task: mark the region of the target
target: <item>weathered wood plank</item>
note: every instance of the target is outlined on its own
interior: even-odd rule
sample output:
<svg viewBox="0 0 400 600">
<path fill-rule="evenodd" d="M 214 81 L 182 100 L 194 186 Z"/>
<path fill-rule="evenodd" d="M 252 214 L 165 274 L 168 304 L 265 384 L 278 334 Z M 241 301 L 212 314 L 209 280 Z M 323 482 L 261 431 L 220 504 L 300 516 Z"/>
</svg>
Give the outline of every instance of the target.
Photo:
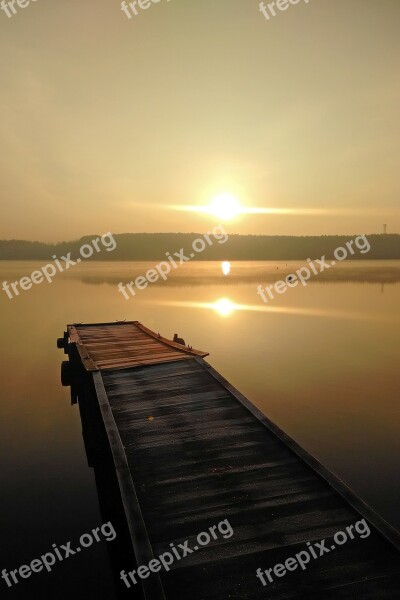
<svg viewBox="0 0 400 600">
<path fill-rule="evenodd" d="M 102 378 L 101 373 L 93 373 L 93 379 L 106 432 L 109 440 L 114 461 L 122 499 L 135 554 L 139 564 L 148 564 L 154 557 L 151 544 L 149 539 L 129 467 L 119 433 L 107 397 Z M 146 600 L 166 600 L 159 575 L 155 573 L 153 578 L 141 580 Z"/>
</svg>

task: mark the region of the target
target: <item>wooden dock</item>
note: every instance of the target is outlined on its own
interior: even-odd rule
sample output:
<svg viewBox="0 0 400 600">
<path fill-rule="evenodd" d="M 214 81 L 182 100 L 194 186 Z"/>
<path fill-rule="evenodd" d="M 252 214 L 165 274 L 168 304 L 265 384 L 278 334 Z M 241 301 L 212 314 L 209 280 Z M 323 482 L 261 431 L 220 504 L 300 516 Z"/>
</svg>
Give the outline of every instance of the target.
<svg viewBox="0 0 400 600">
<path fill-rule="evenodd" d="M 235 532 L 230 539 L 219 538 L 173 565 L 170 572 L 160 571 L 141 581 L 143 597 L 147 600 L 247 600 L 302 598 L 369 600 L 400 598 L 400 535 L 340 481 L 278 428 L 205 361 L 206 353 L 169 341 L 136 322 L 86 325 L 70 325 L 58 344 L 70 357 L 62 366 L 62 384 L 71 386 L 71 398 L 84 409 L 88 390 L 93 391 L 111 452 L 136 565 L 145 565 L 186 540 L 193 549 L 198 534 L 227 519 Z M 257 569 L 269 569 L 306 549 L 307 545 L 329 537 L 364 518 L 368 522 L 372 535 L 363 539 L 358 536 L 308 564 L 305 571 L 298 568 L 264 587 L 256 576 Z M 135 568 L 122 563 L 120 569 Z"/>
</svg>

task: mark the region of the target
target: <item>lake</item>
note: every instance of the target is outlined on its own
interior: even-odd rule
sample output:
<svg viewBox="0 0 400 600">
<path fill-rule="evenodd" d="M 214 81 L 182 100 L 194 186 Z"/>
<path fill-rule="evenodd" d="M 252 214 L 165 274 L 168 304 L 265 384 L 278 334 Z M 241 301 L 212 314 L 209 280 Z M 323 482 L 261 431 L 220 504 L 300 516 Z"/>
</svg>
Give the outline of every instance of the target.
<svg viewBox="0 0 400 600">
<path fill-rule="evenodd" d="M 191 346 L 211 353 L 207 360 L 289 435 L 330 469 L 395 527 L 400 528 L 400 481 L 398 463 L 400 452 L 399 358 L 400 338 L 400 261 L 347 261 L 313 279 L 306 287 L 299 286 L 265 304 L 257 293 L 258 284 L 267 285 L 292 273 L 303 264 L 281 262 L 231 263 L 231 274 L 224 277 L 220 263 L 187 263 L 165 282 L 152 284 L 128 301 L 116 289 L 119 282 L 128 283 L 155 265 L 148 263 L 87 262 L 58 275 L 52 284 L 43 283 L 11 300 L 2 292 L 0 296 L 2 343 L 0 367 L 2 390 L 0 409 L 1 538 L 3 554 L 0 569 L 14 570 L 51 550 L 52 543 L 63 544 L 102 524 L 93 472 L 87 465 L 78 407 L 70 407 L 69 390 L 60 386 L 60 364 L 64 357 L 55 346 L 67 323 L 136 320 L 169 338 L 176 332 Z M 114 598 L 112 575 L 105 542 L 56 566 L 50 574 L 38 574 L 7 591 L 11 598 L 51 597 L 64 598 L 76 596 L 76 590 L 89 590 L 88 598 Z M 1 262 L 0 280 L 14 281 L 43 266 L 33 262 Z"/>
</svg>

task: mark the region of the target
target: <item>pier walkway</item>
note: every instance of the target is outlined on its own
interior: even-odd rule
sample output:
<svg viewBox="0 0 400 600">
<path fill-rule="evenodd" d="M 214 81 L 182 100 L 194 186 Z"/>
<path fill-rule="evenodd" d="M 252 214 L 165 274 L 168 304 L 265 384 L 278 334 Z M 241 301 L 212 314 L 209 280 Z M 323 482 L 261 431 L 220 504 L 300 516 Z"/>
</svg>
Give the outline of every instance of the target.
<svg viewBox="0 0 400 600">
<path fill-rule="evenodd" d="M 69 363 L 63 363 L 63 383 L 71 386 L 73 400 L 85 403 L 84 380 L 93 387 L 112 454 L 122 500 L 137 565 L 144 565 L 187 540 L 191 548 L 195 547 L 198 534 L 227 519 L 235 534 L 227 540 L 221 536 L 172 565 L 170 572 L 160 571 L 140 581 L 145 600 L 252 600 L 300 598 L 374 600 L 400 597 L 400 536 L 333 475 L 277 427 L 205 361 L 206 353 L 169 341 L 136 322 L 108 324 L 70 325 L 58 344 L 69 356 Z M 329 539 L 328 552 L 317 559 L 312 558 L 303 571 L 300 567 L 281 576 L 273 575 L 264 588 L 256 573 L 258 568 L 265 572 L 325 538 Z M 366 518 L 372 535 L 362 538 L 352 529 L 354 538 L 333 548 L 333 535 Z"/>
</svg>

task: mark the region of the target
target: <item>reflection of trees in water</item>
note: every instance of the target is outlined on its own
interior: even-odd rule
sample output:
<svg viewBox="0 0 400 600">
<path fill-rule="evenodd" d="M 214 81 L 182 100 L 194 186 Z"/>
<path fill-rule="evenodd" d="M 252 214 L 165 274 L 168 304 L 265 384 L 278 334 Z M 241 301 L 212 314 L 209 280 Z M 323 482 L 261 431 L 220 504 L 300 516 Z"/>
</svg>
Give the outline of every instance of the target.
<svg viewBox="0 0 400 600">
<path fill-rule="evenodd" d="M 219 267 L 215 273 L 205 272 L 201 275 L 193 275 L 185 273 L 171 272 L 166 281 L 161 279 L 151 284 L 153 286 L 185 287 L 218 285 L 225 286 L 233 286 L 243 284 L 273 283 L 281 279 L 285 279 L 302 266 L 299 262 L 294 268 L 286 267 L 270 272 L 265 272 L 261 269 L 256 272 L 243 273 L 243 266 L 240 270 L 240 274 L 234 274 L 234 267 L 230 276 L 223 276 Z M 363 266 L 352 268 L 342 268 L 338 266 L 313 277 L 308 283 L 348 283 L 381 284 L 383 289 L 384 284 L 394 284 L 400 282 L 400 264 L 399 267 L 369 267 Z M 121 282 L 128 283 L 135 280 L 137 276 L 145 275 L 145 271 L 136 272 L 134 270 L 130 273 L 122 272 L 118 275 L 110 274 L 95 275 L 74 273 L 68 275 L 87 285 L 117 285 Z"/>
</svg>

